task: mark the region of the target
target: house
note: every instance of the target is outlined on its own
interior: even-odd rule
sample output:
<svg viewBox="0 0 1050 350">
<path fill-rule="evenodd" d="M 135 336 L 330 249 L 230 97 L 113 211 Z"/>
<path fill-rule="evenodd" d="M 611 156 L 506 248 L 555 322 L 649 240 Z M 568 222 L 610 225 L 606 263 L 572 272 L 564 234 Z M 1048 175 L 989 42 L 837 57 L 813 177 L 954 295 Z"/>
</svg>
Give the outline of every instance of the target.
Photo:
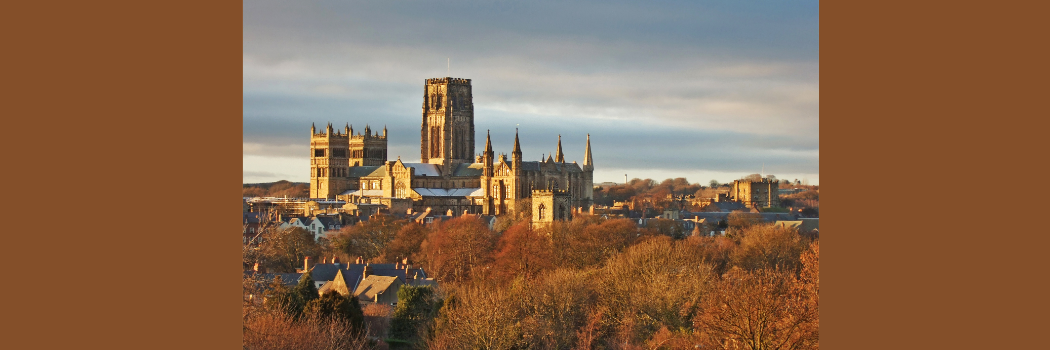
<svg viewBox="0 0 1050 350">
<path fill-rule="evenodd" d="M 305 230 L 309 230 L 309 226 L 308 219 L 304 218 L 294 217 L 284 218 L 280 219 L 279 229 L 286 229 L 290 228 L 295 227 L 301 228 Z"/>
<path fill-rule="evenodd" d="M 360 256 L 354 264 L 339 263 L 337 258 L 332 258 L 332 262 L 310 265 L 309 257 L 304 264 L 310 271 L 316 287 L 320 293 L 334 290 L 344 295 L 348 295 L 352 290 L 357 297 L 359 289 L 367 294 L 360 300 L 376 302 L 374 297 L 381 294 L 379 302 L 390 303 L 396 303 L 396 294 L 401 285 L 423 286 L 436 284 L 433 278 L 428 278 L 423 268 L 417 268 L 408 263 L 407 259 L 393 264 L 366 264 Z M 369 276 L 386 277 L 369 279 Z M 361 290 L 363 284 L 367 287 Z M 393 302 L 386 302 L 392 298 Z M 397 282 L 389 279 L 394 278 Z"/>
<path fill-rule="evenodd" d="M 797 229 L 799 233 L 814 233 L 819 232 L 819 218 L 800 218 L 795 220 L 779 220 L 774 223 L 775 226 L 782 227 L 789 227 Z"/>
<path fill-rule="evenodd" d="M 370 275 L 363 278 L 354 292 L 354 294 L 360 301 L 385 304 L 396 304 L 398 300 L 397 293 L 404 283 L 400 278 L 392 276 L 384 276 Z"/>
</svg>

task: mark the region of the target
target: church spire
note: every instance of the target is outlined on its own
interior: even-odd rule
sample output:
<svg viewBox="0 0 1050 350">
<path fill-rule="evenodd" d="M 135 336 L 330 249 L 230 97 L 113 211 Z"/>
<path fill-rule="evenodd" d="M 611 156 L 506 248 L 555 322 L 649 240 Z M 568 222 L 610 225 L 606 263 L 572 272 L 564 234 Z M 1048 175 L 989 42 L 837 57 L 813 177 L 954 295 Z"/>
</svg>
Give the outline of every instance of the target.
<svg viewBox="0 0 1050 350">
<path fill-rule="evenodd" d="M 556 155 L 554 161 L 563 163 L 565 162 L 561 144 L 561 137 L 559 133 L 557 150 Z"/>
<path fill-rule="evenodd" d="M 587 134 L 587 141 L 584 161 L 583 162 L 583 171 L 593 171 L 594 167 L 593 162 L 591 151 L 590 140 L 589 134 Z"/>
<path fill-rule="evenodd" d="M 492 152 L 491 140 L 489 131 L 487 131 L 486 143 L 485 154 L 491 156 Z"/>
<path fill-rule="evenodd" d="M 311 128 L 311 135 L 316 134 L 316 130 L 315 123 L 312 123 Z"/>
<path fill-rule="evenodd" d="M 520 148 L 518 136 L 518 131 L 516 127 L 515 139 L 514 146 L 512 154 L 517 156 L 520 157 L 521 153 L 522 153 Z"/>
</svg>

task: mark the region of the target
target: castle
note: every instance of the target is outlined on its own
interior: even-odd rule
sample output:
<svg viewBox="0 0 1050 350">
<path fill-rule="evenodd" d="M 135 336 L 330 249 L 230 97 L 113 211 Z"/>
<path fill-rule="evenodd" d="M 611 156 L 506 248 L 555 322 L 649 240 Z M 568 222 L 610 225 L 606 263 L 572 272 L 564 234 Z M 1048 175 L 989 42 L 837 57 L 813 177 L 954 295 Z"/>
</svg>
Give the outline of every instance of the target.
<svg viewBox="0 0 1050 350">
<path fill-rule="evenodd" d="M 475 156 L 474 114 L 470 79 L 445 77 L 426 80 L 424 86 L 419 163 L 405 163 L 399 158 L 394 161 L 387 160 L 387 134 L 385 126 L 382 135 L 366 126 L 363 134 L 354 135 L 354 129 L 348 123 L 340 133 L 330 122 L 323 131 L 311 126 L 311 167 L 310 198 L 338 199 L 353 203 L 384 203 L 396 208 L 395 203 L 410 204 L 413 210 L 496 215 L 515 213 L 524 209 L 520 200 L 536 197 L 531 203 L 532 215 L 542 221 L 571 219 L 571 213 L 591 209 L 593 201 L 593 165 L 589 135 L 582 165 L 575 162 L 566 163 L 559 138 L 556 153 L 540 161 L 524 161 L 516 132 L 510 159 L 502 153 L 497 158 L 492 148 L 491 140 L 487 135 L 484 153 Z"/>
</svg>

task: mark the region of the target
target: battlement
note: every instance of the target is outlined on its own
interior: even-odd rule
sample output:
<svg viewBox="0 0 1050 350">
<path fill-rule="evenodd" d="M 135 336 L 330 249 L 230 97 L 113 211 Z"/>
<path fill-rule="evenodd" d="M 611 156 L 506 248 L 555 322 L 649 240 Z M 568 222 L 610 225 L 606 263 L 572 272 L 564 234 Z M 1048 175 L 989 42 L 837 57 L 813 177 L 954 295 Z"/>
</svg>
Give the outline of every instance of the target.
<svg viewBox="0 0 1050 350">
<path fill-rule="evenodd" d="M 441 78 L 434 78 L 426 79 L 426 84 L 452 84 L 471 85 L 471 79 L 446 77 Z"/>
<path fill-rule="evenodd" d="M 326 139 L 330 138 L 335 139 L 344 139 L 349 140 L 349 136 L 336 131 L 329 135 L 328 133 L 322 131 L 322 132 L 312 134 L 312 139 Z"/>
<path fill-rule="evenodd" d="M 367 139 L 372 140 L 386 140 L 387 136 L 376 133 L 375 134 L 369 135 L 360 135 L 362 134 L 356 135 L 350 135 L 350 140 L 363 140 Z"/>
<path fill-rule="evenodd" d="M 570 194 L 568 190 L 548 189 L 535 189 L 532 191 L 534 195 L 541 194 L 566 195 Z"/>
</svg>

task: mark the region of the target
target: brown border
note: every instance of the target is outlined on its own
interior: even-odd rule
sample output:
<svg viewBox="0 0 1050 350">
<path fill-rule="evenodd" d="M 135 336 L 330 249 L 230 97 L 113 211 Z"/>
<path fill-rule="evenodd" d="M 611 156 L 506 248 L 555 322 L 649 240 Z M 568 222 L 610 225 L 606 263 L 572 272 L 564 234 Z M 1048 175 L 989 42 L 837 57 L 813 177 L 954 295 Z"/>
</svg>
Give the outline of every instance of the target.
<svg viewBox="0 0 1050 350">
<path fill-rule="evenodd" d="M 11 89 L 4 99 L 5 155 L 13 204 L 7 214 L 18 223 L 5 232 L 4 255 L 11 276 L 5 285 L 6 348 L 90 348 L 165 349 L 238 348 L 240 340 L 238 239 L 223 239 L 223 233 L 240 229 L 238 220 L 229 218 L 238 210 L 241 175 L 241 3 L 111 1 L 107 2 L 22 2 L 5 5 L 2 22 L 4 37 L 4 85 Z"/>
<path fill-rule="evenodd" d="M 241 157 L 241 3 L 183 2 L 176 4 L 128 2 L 16 3 L 6 6 L 0 26 L 5 34 L 5 154 L 9 171 L 9 231 L 5 231 L 5 259 L 12 274 L 6 289 L 9 348 L 72 348 L 235 348 L 239 342 L 237 304 L 237 241 L 221 239 L 222 233 L 240 228 L 225 216 L 237 210 Z M 1023 239 L 1046 229 L 1020 227 L 1002 214 L 1013 208 L 1041 208 L 1037 202 L 994 197 L 1009 165 L 1040 163 L 1044 127 L 1001 117 L 1039 115 L 1024 111 L 1024 101 L 1038 101 L 1039 86 L 1023 86 L 1043 68 L 1040 9 L 956 4 L 879 3 L 822 5 L 823 93 L 824 280 L 822 345 L 828 349 L 945 348 L 1019 348 L 1040 335 L 1044 275 L 1041 258 L 1045 245 Z M 965 216 L 972 204 L 994 212 Z"/>
<path fill-rule="evenodd" d="M 998 195 L 1015 193 L 1009 169 L 1024 163 L 1027 179 L 1041 172 L 1037 169 L 1045 158 L 1045 127 L 1012 119 L 1018 116 L 1042 117 L 1046 114 L 1024 111 L 1026 103 L 1044 103 L 1037 95 L 1046 90 L 1038 72 L 1045 72 L 1045 29 L 1037 28 L 1047 11 L 1035 8 L 1018 8 L 1016 4 L 920 3 L 913 2 L 837 3 L 821 6 L 822 86 L 822 235 L 823 269 L 821 346 L 828 349 L 1007 349 L 1046 346 L 1041 333 L 1046 307 L 1044 227 L 1039 223 L 1040 197 L 1026 185 L 1021 199 Z M 1019 227 L 1018 222 L 1027 222 L 1041 227 Z"/>
</svg>

